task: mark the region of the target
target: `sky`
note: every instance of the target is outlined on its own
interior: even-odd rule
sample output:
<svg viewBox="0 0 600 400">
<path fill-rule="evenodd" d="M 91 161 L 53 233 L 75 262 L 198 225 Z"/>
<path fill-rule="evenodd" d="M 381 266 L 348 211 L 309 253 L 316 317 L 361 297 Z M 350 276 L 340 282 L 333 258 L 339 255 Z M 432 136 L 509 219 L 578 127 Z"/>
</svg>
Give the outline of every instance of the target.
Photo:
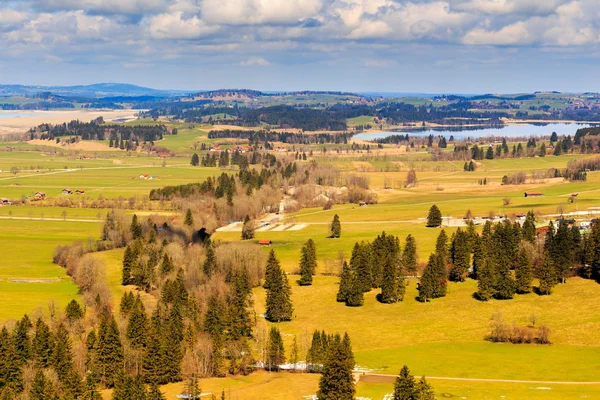
<svg viewBox="0 0 600 400">
<path fill-rule="evenodd" d="M 248 88 L 262 90 L 334 90 L 368 92 L 470 93 L 514 93 L 551 90 L 569 92 L 600 91 L 600 0 L 17 0 L 0 0 L 0 84 L 64 85 L 87 84 L 102 82 L 124 82 L 161 89 L 206 90 L 224 88 Z"/>
</svg>

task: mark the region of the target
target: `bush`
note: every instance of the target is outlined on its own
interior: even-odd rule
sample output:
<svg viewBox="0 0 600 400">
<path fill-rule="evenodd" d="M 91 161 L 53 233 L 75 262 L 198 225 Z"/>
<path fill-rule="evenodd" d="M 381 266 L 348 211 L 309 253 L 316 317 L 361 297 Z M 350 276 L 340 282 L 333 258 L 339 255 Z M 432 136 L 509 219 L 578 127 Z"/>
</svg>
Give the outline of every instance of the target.
<svg viewBox="0 0 600 400">
<path fill-rule="evenodd" d="M 504 321 L 501 314 L 497 313 L 492 316 L 491 331 L 486 340 L 497 343 L 528 344 L 534 343 L 541 344 L 551 344 L 549 337 L 550 329 L 544 325 L 537 328 L 533 326 L 521 326 L 513 322 L 512 326 Z"/>
</svg>

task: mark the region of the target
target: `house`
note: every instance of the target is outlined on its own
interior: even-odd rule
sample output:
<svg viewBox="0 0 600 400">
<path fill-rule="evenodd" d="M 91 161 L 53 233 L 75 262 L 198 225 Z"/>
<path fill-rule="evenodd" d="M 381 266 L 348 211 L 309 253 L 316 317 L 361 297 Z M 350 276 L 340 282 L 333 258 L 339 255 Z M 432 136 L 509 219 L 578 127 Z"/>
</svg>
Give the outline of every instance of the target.
<svg viewBox="0 0 600 400">
<path fill-rule="evenodd" d="M 39 191 L 34 194 L 33 199 L 35 201 L 45 200 L 46 199 L 46 195 L 45 192 L 39 192 Z"/>
<path fill-rule="evenodd" d="M 212 151 L 216 152 L 219 151 L 219 152 L 223 150 L 218 146 L 212 146 L 207 150 Z"/>
<path fill-rule="evenodd" d="M 0 206 L 7 206 L 13 204 L 6 198 L 0 198 Z"/>
<path fill-rule="evenodd" d="M 161 153 L 160 155 L 159 153 L 159 157 L 162 159 L 164 159 L 169 158 L 169 154 L 165 153 Z"/>
<path fill-rule="evenodd" d="M 272 242 L 271 240 L 266 239 L 263 239 L 259 240 L 259 245 L 264 246 L 271 246 Z"/>
<path fill-rule="evenodd" d="M 549 229 L 549 226 L 545 226 L 543 227 L 538 227 L 536 230 L 536 235 L 539 236 L 544 236 L 548 233 Z"/>
<path fill-rule="evenodd" d="M 542 197 L 544 196 L 543 193 L 539 192 L 525 192 L 524 195 L 524 197 Z"/>
<path fill-rule="evenodd" d="M 83 190 L 78 189 L 75 193 L 79 195 L 81 195 L 85 194 L 85 191 Z"/>
<path fill-rule="evenodd" d="M 62 192 L 63 195 L 72 195 L 73 193 L 73 191 L 71 189 L 67 188 L 65 189 L 63 189 Z"/>
</svg>

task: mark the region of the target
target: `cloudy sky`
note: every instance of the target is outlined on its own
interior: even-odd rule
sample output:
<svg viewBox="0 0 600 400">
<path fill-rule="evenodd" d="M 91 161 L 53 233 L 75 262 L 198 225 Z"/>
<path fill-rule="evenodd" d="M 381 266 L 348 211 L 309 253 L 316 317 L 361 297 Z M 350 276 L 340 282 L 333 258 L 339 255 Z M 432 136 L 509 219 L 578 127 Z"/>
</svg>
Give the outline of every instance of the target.
<svg viewBox="0 0 600 400">
<path fill-rule="evenodd" d="M 524 92 L 537 90 L 600 91 L 600 0 L 17 0 L 0 0 L 0 83 L 63 85 L 103 82 L 125 82 L 166 89 L 252 88 L 266 90 L 294 90 L 307 89 L 365 91 L 448 93 Z"/>
</svg>

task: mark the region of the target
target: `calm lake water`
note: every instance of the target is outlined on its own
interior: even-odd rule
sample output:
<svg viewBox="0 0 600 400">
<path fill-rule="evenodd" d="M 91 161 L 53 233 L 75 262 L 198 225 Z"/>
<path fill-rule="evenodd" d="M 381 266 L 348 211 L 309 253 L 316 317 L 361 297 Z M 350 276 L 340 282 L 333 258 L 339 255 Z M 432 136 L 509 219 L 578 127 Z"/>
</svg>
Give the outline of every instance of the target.
<svg viewBox="0 0 600 400">
<path fill-rule="evenodd" d="M 452 134 L 456 139 L 487 137 L 520 137 L 543 136 L 548 136 L 555 132 L 559 135 L 569 135 L 573 136 L 578 129 L 592 126 L 589 124 L 565 123 L 534 124 L 505 125 L 498 127 L 483 127 L 447 128 L 407 129 L 396 131 L 373 133 L 364 133 L 355 135 L 352 139 L 361 140 L 373 140 L 383 138 L 394 135 L 404 135 L 407 133 L 411 136 L 428 136 L 432 134 L 435 136 L 441 135 L 449 138 Z"/>
</svg>

